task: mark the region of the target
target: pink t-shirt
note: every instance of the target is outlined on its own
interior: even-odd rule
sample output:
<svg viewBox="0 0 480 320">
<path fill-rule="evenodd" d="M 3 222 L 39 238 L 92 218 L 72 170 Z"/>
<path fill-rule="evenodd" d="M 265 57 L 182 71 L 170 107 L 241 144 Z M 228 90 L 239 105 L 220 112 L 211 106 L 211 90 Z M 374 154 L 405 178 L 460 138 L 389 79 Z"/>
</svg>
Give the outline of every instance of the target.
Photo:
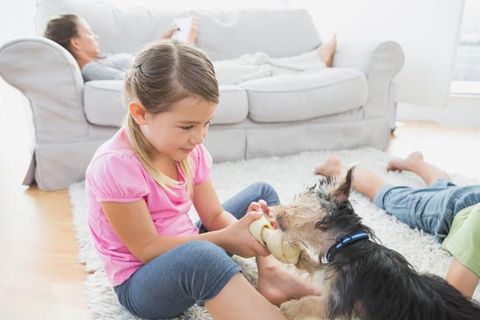
<svg viewBox="0 0 480 320">
<path fill-rule="evenodd" d="M 145 169 L 129 145 L 127 132 L 122 127 L 111 139 L 106 142 L 97 150 L 86 171 L 86 184 L 89 218 L 89 226 L 95 247 L 103 263 L 106 275 L 113 286 L 121 284 L 132 274 L 141 267 L 142 263 L 132 255 L 113 230 L 106 217 L 101 206 L 100 202 L 121 202 L 125 203 L 145 200 L 158 234 L 163 235 L 188 235 L 198 233 L 198 229 L 187 215 L 192 204 L 191 199 L 185 196 L 186 192 L 185 176 L 177 166 L 180 183 L 179 188 L 173 188 L 174 194 L 169 193 L 160 187 Z M 190 155 L 192 166 L 193 180 L 194 184 L 201 184 L 208 179 L 212 164 L 212 160 L 210 155 L 203 145 L 197 145 Z"/>
</svg>

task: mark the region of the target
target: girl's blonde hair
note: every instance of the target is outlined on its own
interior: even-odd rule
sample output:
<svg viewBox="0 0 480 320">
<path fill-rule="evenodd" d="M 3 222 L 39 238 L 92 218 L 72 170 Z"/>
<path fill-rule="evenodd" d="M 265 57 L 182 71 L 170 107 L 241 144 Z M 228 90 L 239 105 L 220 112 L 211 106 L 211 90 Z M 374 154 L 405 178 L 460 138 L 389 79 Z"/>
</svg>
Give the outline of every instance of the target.
<svg viewBox="0 0 480 320">
<path fill-rule="evenodd" d="M 218 104 L 219 96 L 218 84 L 212 63 L 204 53 L 192 46 L 169 40 L 165 40 L 151 45 L 142 50 L 136 57 L 132 66 L 125 76 L 125 92 L 127 101 L 139 100 L 148 113 L 156 114 L 168 111 L 173 104 L 188 97 L 200 97 L 214 104 Z M 132 148 L 146 169 L 158 184 L 168 192 L 172 192 L 172 187 L 176 186 L 177 182 L 155 169 L 152 163 L 152 157 L 155 152 L 154 148 L 144 136 L 139 126 L 129 112 L 127 116 L 126 126 L 128 130 L 129 140 Z M 180 163 L 180 167 L 186 179 L 187 187 L 187 194 L 191 195 L 193 188 L 193 177 L 189 156 Z"/>
</svg>

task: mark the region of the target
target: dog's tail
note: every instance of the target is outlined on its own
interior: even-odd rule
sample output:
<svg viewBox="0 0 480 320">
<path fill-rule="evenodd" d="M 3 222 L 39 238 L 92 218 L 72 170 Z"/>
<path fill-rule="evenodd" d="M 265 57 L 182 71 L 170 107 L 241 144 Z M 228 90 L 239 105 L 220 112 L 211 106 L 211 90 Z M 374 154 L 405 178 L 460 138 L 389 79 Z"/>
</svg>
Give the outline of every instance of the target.
<svg viewBox="0 0 480 320">
<path fill-rule="evenodd" d="M 437 301 L 441 304 L 443 303 L 443 311 L 447 320 L 476 320 L 480 319 L 480 304 L 474 301 L 469 300 L 462 295 L 459 291 L 450 285 L 443 279 L 437 276 L 430 275 L 426 278 L 432 291 L 431 299 L 439 299 L 444 301 Z"/>
</svg>

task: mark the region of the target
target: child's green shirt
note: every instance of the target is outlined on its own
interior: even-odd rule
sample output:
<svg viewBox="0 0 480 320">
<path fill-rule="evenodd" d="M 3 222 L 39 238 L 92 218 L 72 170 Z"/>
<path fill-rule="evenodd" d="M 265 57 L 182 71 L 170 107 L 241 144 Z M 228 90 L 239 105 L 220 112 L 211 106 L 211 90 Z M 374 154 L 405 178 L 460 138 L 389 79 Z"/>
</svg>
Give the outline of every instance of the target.
<svg viewBox="0 0 480 320">
<path fill-rule="evenodd" d="M 480 277 L 480 204 L 479 204 L 465 208 L 456 214 L 449 232 L 442 245 L 444 249 L 450 252 L 457 260 L 468 268 L 478 276 Z"/>
</svg>

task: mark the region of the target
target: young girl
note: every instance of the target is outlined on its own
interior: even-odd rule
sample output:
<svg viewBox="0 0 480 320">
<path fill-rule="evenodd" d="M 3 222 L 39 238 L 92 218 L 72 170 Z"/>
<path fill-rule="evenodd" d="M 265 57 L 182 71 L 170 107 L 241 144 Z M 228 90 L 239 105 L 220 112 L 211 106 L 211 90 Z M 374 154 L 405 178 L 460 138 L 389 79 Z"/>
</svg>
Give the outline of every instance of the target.
<svg viewBox="0 0 480 320">
<path fill-rule="evenodd" d="M 135 315 L 146 318 L 169 318 L 177 316 L 196 303 L 203 303 L 215 319 L 284 319 L 282 315 L 274 305 L 295 297 L 318 293 L 298 278 L 286 272 L 250 234 L 248 225 L 271 206 L 279 203 L 276 192 L 268 185 L 257 183 L 247 188 L 222 206 L 219 202 L 210 179 L 211 157 L 202 144 L 218 102 L 218 86 L 212 64 L 203 53 L 191 46 L 168 41 L 152 45 L 139 53 L 126 77 L 125 90 L 129 112 L 127 125 L 99 148 L 87 169 L 86 182 L 89 207 L 89 225 L 96 248 L 103 262 L 105 271 L 122 305 Z M 253 288 L 241 274 L 239 268 L 226 252 L 246 257 L 256 257 L 259 272 L 258 291 Z M 192 223 L 187 214 L 192 202 L 201 220 L 200 229 Z"/>
<path fill-rule="evenodd" d="M 414 152 L 405 158 L 392 160 L 387 165 L 387 170 L 407 170 L 415 173 L 421 177 L 428 186 L 424 188 L 416 189 L 406 186 L 392 186 L 376 174 L 356 166 L 353 174 L 352 185 L 354 189 L 373 200 L 378 207 L 383 209 L 414 228 L 418 228 L 436 236 L 442 242 L 442 246 L 453 255 L 453 260 L 447 273 L 446 280 L 466 297 L 471 298 L 479 282 L 480 270 L 480 185 L 458 186 L 454 185 L 447 173 L 424 161 L 423 155 L 419 152 Z M 346 169 L 338 157 L 332 156 L 327 161 L 316 168 L 315 173 L 325 176 L 334 176 L 341 175 Z"/>
</svg>

